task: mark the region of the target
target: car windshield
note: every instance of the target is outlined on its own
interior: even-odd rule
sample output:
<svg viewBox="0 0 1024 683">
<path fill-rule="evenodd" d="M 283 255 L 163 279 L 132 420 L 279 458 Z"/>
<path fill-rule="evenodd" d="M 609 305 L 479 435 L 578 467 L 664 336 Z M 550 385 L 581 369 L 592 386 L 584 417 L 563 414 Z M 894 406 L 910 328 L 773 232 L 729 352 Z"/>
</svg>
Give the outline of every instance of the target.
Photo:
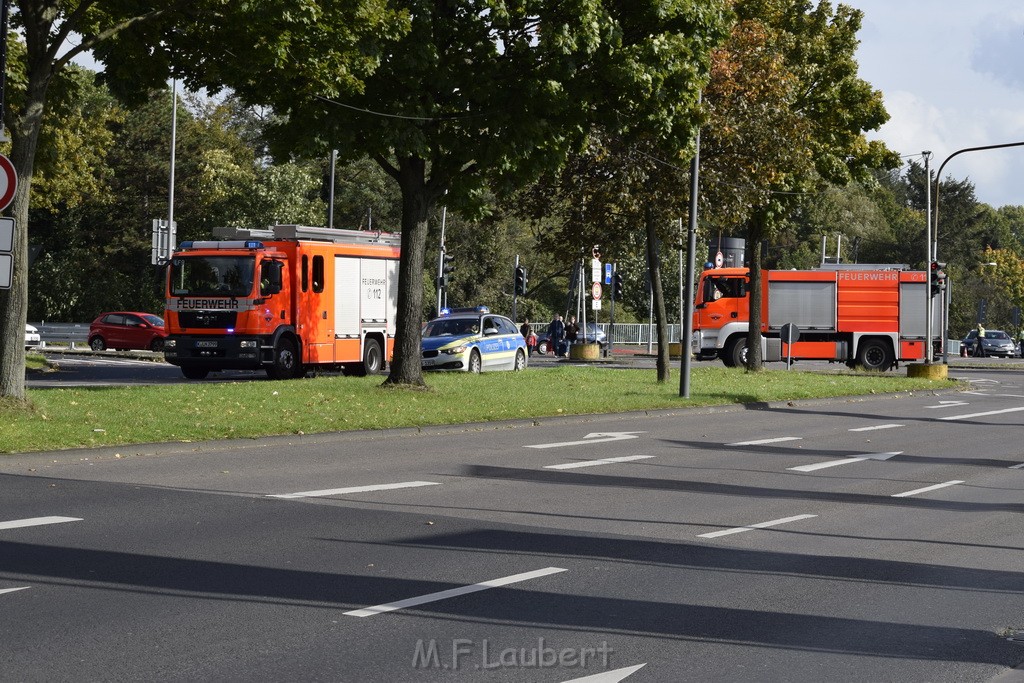
<svg viewBox="0 0 1024 683">
<path fill-rule="evenodd" d="M 253 289 L 255 266 L 255 258 L 246 256 L 185 256 L 174 258 L 171 263 L 170 272 L 171 291 L 174 296 L 228 296 L 237 297 L 249 295 Z"/>
<path fill-rule="evenodd" d="M 151 314 L 146 314 L 142 316 L 145 321 L 151 325 L 157 327 L 164 327 L 164 321 L 161 317 Z"/>
<path fill-rule="evenodd" d="M 463 336 L 477 333 L 479 330 L 479 318 L 440 318 L 429 322 L 424 329 L 423 336 L 428 337 L 453 336 Z"/>
<path fill-rule="evenodd" d="M 1006 340 L 1010 339 L 1009 335 L 1005 332 L 996 330 L 997 331 L 987 331 L 985 334 L 985 339 L 1000 340 Z"/>
</svg>

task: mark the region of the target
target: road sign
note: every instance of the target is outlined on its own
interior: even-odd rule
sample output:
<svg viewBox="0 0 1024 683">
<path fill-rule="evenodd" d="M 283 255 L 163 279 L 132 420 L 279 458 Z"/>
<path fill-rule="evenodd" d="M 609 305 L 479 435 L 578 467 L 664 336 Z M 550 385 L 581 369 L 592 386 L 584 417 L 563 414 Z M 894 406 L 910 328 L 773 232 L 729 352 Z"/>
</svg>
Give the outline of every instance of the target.
<svg viewBox="0 0 1024 683">
<path fill-rule="evenodd" d="M 600 300 L 602 296 L 602 286 L 600 282 L 594 282 L 592 286 L 592 298 L 596 300 Z"/>
<path fill-rule="evenodd" d="M 12 202 L 16 191 L 18 182 L 16 172 L 12 163 L 8 157 L 0 154 L 0 210 L 6 209 Z"/>
<path fill-rule="evenodd" d="M 13 281 L 13 257 L 15 220 L 10 218 L 0 218 L 0 289 L 10 289 Z"/>
<path fill-rule="evenodd" d="M 594 258 L 591 262 L 591 282 L 600 282 L 601 278 L 601 271 L 602 265 L 600 259 Z"/>
<path fill-rule="evenodd" d="M 612 283 L 612 264 L 607 262 L 604 266 L 604 284 L 608 285 Z"/>
<path fill-rule="evenodd" d="M 0 289 L 10 289 L 12 285 L 13 276 L 13 255 L 8 253 L 0 253 Z"/>
<path fill-rule="evenodd" d="M 722 267 L 724 263 L 724 254 L 720 251 L 716 253 L 715 262 L 715 267 Z"/>
<path fill-rule="evenodd" d="M 8 253 L 13 252 L 15 220 L 11 218 L 0 218 L 0 253 Z"/>
</svg>

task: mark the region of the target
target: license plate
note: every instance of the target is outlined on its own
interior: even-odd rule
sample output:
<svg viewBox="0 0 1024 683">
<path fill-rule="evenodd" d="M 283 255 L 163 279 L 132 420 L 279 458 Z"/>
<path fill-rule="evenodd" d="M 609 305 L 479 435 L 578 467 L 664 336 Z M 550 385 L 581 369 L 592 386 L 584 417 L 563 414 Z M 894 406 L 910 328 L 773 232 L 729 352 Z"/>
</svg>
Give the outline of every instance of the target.
<svg viewBox="0 0 1024 683">
<path fill-rule="evenodd" d="M 219 345 L 217 341 L 197 341 L 195 346 L 202 348 L 215 348 Z"/>
</svg>

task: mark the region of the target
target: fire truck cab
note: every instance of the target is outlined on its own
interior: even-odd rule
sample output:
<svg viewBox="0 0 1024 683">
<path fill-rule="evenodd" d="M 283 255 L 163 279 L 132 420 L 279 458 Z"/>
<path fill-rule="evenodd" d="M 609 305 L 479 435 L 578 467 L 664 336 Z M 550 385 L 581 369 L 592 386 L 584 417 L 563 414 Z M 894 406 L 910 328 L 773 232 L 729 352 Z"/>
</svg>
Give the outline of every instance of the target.
<svg viewBox="0 0 1024 683">
<path fill-rule="evenodd" d="M 167 267 L 165 360 L 180 367 L 187 379 L 203 379 L 211 372 L 227 369 L 264 369 L 273 380 L 300 377 L 309 369 L 341 369 L 350 374 L 379 373 L 393 353 L 396 316 L 400 235 L 385 233 L 280 225 L 268 230 L 218 228 L 213 231 L 218 240 L 182 242 Z"/>
</svg>

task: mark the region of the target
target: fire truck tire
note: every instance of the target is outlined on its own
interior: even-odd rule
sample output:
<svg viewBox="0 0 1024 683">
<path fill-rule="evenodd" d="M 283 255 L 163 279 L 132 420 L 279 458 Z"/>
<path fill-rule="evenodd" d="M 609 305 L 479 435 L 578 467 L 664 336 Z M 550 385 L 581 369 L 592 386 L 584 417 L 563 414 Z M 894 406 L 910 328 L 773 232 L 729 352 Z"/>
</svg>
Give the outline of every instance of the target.
<svg viewBox="0 0 1024 683">
<path fill-rule="evenodd" d="M 106 344 L 102 337 L 96 336 L 89 340 L 89 344 L 90 348 L 94 351 L 102 351 L 106 349 Z"/>
<path fill-rule="evenodd" d="M 209 375 L 209 370 L 201 367 L 187 366 L 181 366 L 182 375 L 188 379 L 197 380 L 205 379 Z"/>
<path fill-rule="evenodd" d="M 482 362 L 480 353 L 475 348 L 471 353 L 469 361 L 468 370 L 470 373 L 479 374 L 482 370 Z"/>
<path fill-rule="evenodd" d="M 165 344 L 165 340 L 161 337 L 155 337 L 150 344 L 150 350 L 156 352 L 163 352 Z"/>
<path fill-rule="evenodd" d="M 346 365 L 346 374 L 354 376 L 363 376 L 380 373 L 383 369 L 384 362 L 381 347 L 378 341 L 372 338 L 366 338 L 364 346 L 363 359 L 362 363 Z"/>
<path fill-rule="evenodd" d="M 516 371 L 521 371 L 526 369 L 527 363 L 526 355 L 521 349 L 517 351 L 515 360 L 514 369 Z"/>
<path fill-rule="evenodd" d="M 879 339 L 868 339 L 861 342 L 857 356 L 857 363 L 862 369 L 872 371 L 885 371 L 891 368 L 893 364 L 893 358 L 890 345 L 884 341 Z"/>
<path fill-rule="evenodd" d="M 287 337 L 280 337 L 277 342 L 274 349 L 274 360 L 272 365 L 267 368 L 267 373 L 270 379 L 281 380 L 295 378 L 297 369 L 300 365 L 294 341 Z"/>
<path fill-rule="evenodd" d="M 722 358 L 723 363 L 728 367 L 741 367 L 746 364 L 747 356 L 747 342 L 745 337 L 740 336 L 731 340 L 726 348 Z"/>
</svg>

